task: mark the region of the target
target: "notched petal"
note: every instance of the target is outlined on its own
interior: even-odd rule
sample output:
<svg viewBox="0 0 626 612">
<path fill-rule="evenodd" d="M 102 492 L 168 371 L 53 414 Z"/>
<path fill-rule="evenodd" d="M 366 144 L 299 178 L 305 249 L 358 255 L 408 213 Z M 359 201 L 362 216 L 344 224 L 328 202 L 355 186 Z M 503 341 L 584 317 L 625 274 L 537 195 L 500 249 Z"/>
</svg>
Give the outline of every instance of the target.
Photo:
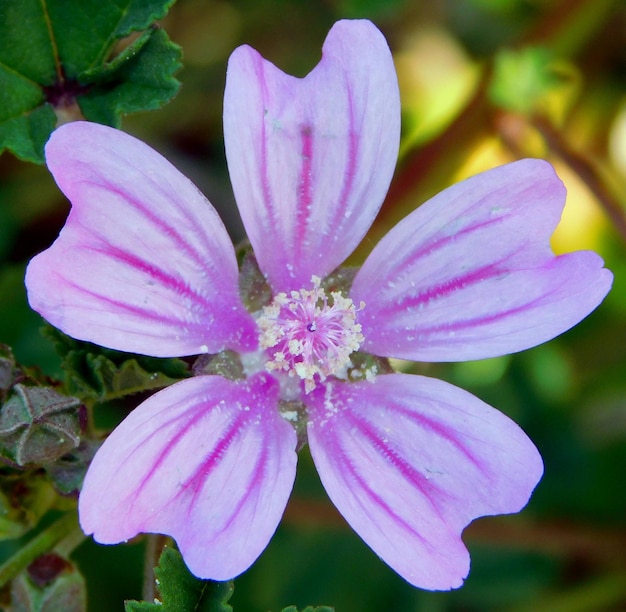
<svg viewBox="0 0 626 612">
<path fill-rule="evenodd" d="M 232 244 L 215 210 L 193 184 L 153 149 L 123 132 L 97 124 L 75 122 L 63 126 L 54 132 L 46 147 L 47 164 L 59 186 L 73 205 L 65 226 L 54 244 L 31 261 L 27 270 L 26 283 L 30 305 L 51 323 L 73 337 L 120 350 L 162 357 L 218 352 L 224 348 L 251 350 L 256 344 L 254 324 L 238 298 L 238 270 Z"/>
<path fill-rule="evenodd" d="M 224 126 L 227 160 L 238 206 L 261 269 L 267 276 L 275 292 L 300 289 L 309 285 L 312 276 L 325 277 L 352 252 L 369 228 L 386 194 L 397 159 L 400 128 L 400 104 L 396 75 L 391 54 L 383 36 L 369 21 L 339 21 L 328 34 L 320 63 L 303 79 L 288 76 L 247 46 L 236 49 L 229 60 L 224 105 Z"/>
<path fill-rule="evenodd" d="M 107 439 L 96 455 L 88 471 L 79 501 L 79 515 L 82 528 L 98 542 L 108 544 L 124 541 L 142 532 L 161 533 L 174 537 L 190 570 L 199 577 L 216 580 L 231 579 L 247 569 L 266 547 L 281 518 L 294 482 L 296 463 L 296 432 L 278 413 L 278 390 L 275 381 L 263 374 L 246 381 L 230 381 L 218 376 L 200 376 L 180 382 L 154 395 L 133 411 Z"/>
<path fill-rule="evenodd" d="M 441 381 L 418 376 L 392 374 L 380 376 L 372 383 L 330 383 L 324 392 L 314 392 L 307 400 L 311 416 L 308 433 L 311 452 L 323 484 L 333 502 L 351 526 L 380 557 L 411 584 L 422 588 L 441 590 L 459 587 L 469 570 L 469 554 L 461 539 L 462 529 L 476 517 L 519 511 L 527 502 L 543 471 L 542 461 L 535 447 L 518 426 L 505 416 L 465 391 Z"/>
<path fill-rule="evenodd" d="M 364 350 L 386 356 L 422 361 L 458 361 L 487 358 L 518 351 L 540 344 L 569 329 L 596 308 L 610 289 L 612 276 L 595 253 L 582 251 L 555 257 L 548 242 L 559 220 L 565 201 L 565 188 L 547 161 L 527 159 L 490 170 L 445 190 L 421 206 L 387 234 L 372 252 L 354 280 L 350 297 L 356 302 L 363 301 L 368 305 L 359 316 L 365 337 Z"/>
</svg>

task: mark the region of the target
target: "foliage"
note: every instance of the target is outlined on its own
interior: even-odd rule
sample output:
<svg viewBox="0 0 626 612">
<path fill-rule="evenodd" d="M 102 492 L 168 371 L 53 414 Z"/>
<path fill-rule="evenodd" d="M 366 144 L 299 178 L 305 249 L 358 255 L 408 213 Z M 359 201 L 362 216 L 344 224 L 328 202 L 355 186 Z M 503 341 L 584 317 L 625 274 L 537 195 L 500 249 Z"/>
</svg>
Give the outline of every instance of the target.
<svg viewBox="0 0 626 612">
<path fill-rule="evenodd" d="M 228 605 L 228 601 L 232 595 L 234 587 L 232 582 L 218 582 L 201 580 L 193 576 L 187 568 L 179 552 L 171 548 L 166 547 L 161 555 L 158 566 L 154 571 L 161 599 L 156 603 L 130 601 L 125 604 L 125 612 L 175 612 L 183 610 L 193 610 L 199 612 L 232 612 L 232 607 Z"/>
<path fill-rule="evenodd" d="M 43 146 L 56 123 L 79 117 L 119 127 L 121 114 L 160 107 L 177 93 L 180 84 L 171 76 L 180 66 L 180 51 L 153 22 L 163 16 L 175 0 L 123 0 L 104 2 L 89 0 L 78 3 L 68 3 L 61 0 L 4 0 L 0 5 L 0 151 L 6 147 L 22 159 L 43 162 Z M 138 31 L 144 31 L 140 35 L 120 48 L 121 41 Z"/>
</svg>

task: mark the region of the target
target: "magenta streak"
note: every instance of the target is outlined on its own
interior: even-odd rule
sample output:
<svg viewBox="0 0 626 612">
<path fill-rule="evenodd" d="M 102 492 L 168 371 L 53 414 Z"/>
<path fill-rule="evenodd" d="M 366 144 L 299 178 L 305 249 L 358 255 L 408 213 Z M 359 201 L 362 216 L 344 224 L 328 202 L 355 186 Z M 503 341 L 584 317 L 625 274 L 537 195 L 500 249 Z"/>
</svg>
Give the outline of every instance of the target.
<svg viewBox="0 0 626 612">
<path fill-rule="evenodd" d="M 185 484 L 182 484 L 176 494 L 167 501 L 165 505 L 158 509 L 155 514 L 162 511 L 176 500 L 191 487 L 195 488 L 199 483 L 198 474 L 202 473 L 204 480 L 216 468 L 224 457 L 226 452 L 241 431 L 241 422 L 244 418 L 241 413 L 229 425 L 225 432 L 217 441 L 211 452 L 204 460 L 199 470 L 187 480 Z M 154 463 L 136 488 L 135 493 L 129 501 L 129 505 L 133 504 L 144 487 L 157 475 L 160 468 L 179 443 L 183 442 L 189 430 L 199 422 L 207 413 L 203 410 L 197 410 L 196 414 L 180 429 L 176 433 L 156 459 Z M 168 426 L 169 424 L 186 417 L 194 406 L 160 428 Z M 188 513 L 193 508 L 192 502 L 188 506 Z M 199 488 L 194 491 L 194 500 L 199 491 Z M 144 440 L 148 440 L 157 433 L 155 432 Z"/>
<path fill-rule="evenodd" d="M 260 122 L 260 154 L 258 158 L 261 185 L 264 203 L 267 214 L 267 218 L 264 224 L 264 231 L 272 235 L 280 225 L 274 206 L 270 183 L 268 175 L 268 159 L 266 122 L 265 115 L 269 112 L 269 107 L 268 100 L 269 96 L 264 71 L 263 58 L 259 56 L 255 60 L 256 81 L 261 86 L 261 98 L 263 106 L 263 115 Z M 265 216 L 257 214 L 256 216 L 257 222 Z"/>
<path fill-rule="evenodd" d="M 502 217 L 495 217 L 466 227 L 450 235 L 438 238 L 432 242 L 428 242 L 418 249 L 410 252 L 407 257 L 400 260 L 394 265 L 384 268 L 384 279 L 397 279 L 402 276 L 402 271 L 412 268 L 421 258 L 445 247 L 451 243 L 458 241 L 459 238 L 471 234 L 476 231 L 486 228 L 492 225 L 498 225 L 506 219 Z M 394 254 L 390 253 L 391 257 Z"/>
<path fill-rule="evenodd" d="M 206 267 L 206 254 L 197 252 L 189 241 L 182 236 L 174 227 L 165 222 L 139 201 L 134 199 L 129 201 L 129 195 L 121 191 L 112 185 L 107 185 L 107 190 L 118 195 L 121 200 L 128 202 L 155 226 L 156 226 L 162 235 L 168 236 L 175 244 L 176 249 L 189 255 L 199 267 Z M 198 226 L 198 220 L 190 217 L 185 210 L 182 210 L 172 202 L 166 194 L 163 194 L 165 199 L 171 202 L 180 213 L 181 211 L 188 220 L 190 225 L 185 230 L 195 233 L 200 242 L 207 244 L 206 236 L 196 231 Z M 155 184 L 159 192 L 163 193 L 157 184 Z M 101 188 L 100 184 L 94 186 Z M 211 252 L 210 248 L 206 251 Z"/>
<path fill-rule="evenodd" d="M 475 270 L 471 273 L 464 276 L 451 279 L 442 284 L 427 289 L 416 295 L 407 294 L 397 300 L 384 302 L 378 312 L 387 316 L 393 316 L 393 312 L 400 312 L 409 308 L 428 303 L 433 300 L 440 299 L 458 291 L 487 280 L 491 277 L 496 276 L 503 272 L 494 263 Z"/>
<path fill-rule="evenodd" d="M 364 438 L 369 441 L 376 452 L 390 462 L 393 466 L 412 487 L 419 490 L 423 496 L 427 498 L 444 523 L 445 519 L 441 513 L 438 502 L 453 499 L 452 494 L 437 486 L 407 462 L 395 449 L 384 443 L 381 435 L 370 423 L 351 412 L 346 410 L 346 420 L 361 432 Z"/>
<path fill-rule="evenodd" d="M 164 271 L 130 253 L 108 244 L 105 249 L 100 249 L 92 247 L 83 247 L 87 250 L 99 253 L 116 260 L 127 266 L 138 270 L 156 280 L 162 286 L 179 295 L 184 295 L 203 305 L 206 309 L 211 310 L 215 307 L 183 281 L 168 274 Z M 223 301 L 223 288 L 217 288 L 211 287 L 217 291 L 221 291 L 220 297 Z"/>
<path fill-rule="evenodd" d="M 180 319 L 172 317 L 166 317 L 158 313 L 116 300 L 87 289 L 72 282 L 66 279 L 62 279 L 64 283 L 76 290 L 90 296 L 95 299 L 107 304 L 111 305 L 118 309 L 123 310 L 131 314 L 136 316 L 140 319 L 149 319 L 170 325 L 180 329 L 182 321 Z M 184 325 L 188 325 L 187 321 Z"/>
<path fill-rule="evenodd" d="M 451 433 L 449 428 L 447 428 L 435 420 L 410 410 L 399 404 L 394 403 L 392 409 L 403 415 L 409 420 L 415 423 L 420 427 L 424 428 L 450 443 L 459 451 L 464 455 L 466 459 L 476 467 L 480 473 L 489 478 L 489 475 L 483 464 L 475 458 L 459 438 Z"/>
<path fill-rule="evenodd" d="M 225 532 L 236 519 L 240 512 L 254 492 L 258 493 L 259 488 L 258 484 L 263 482 L 263 476 L 266 471 L 268 451 L 266 444 L 262 444 L 260 448 L 260 453 L 257 458 L 253 470 L 250 474 L 246 485 L 241 487 L 242 496 L 230 513 L 230 517 L 220 532 Z M 193 488 L 193 496 L 188 504 L 187 511 L 188 517 L 194 508 L 198 496 L 201 492 L 206 481 L 210 476 L 216 465 L 212 465 L 212 457 L 208 457 L 190 479 L 184 488 Z M 232 440 L 226 441 L 223 449 L 218 457 L 223 457 L 228 449 L 234 441 L 235 435 L 232 435 Z M 237 426 L 237 435 L 241 436 L 243 427 L 250 426 L 250 416 L 248 422 Z M 235 426 L 228 433 L 234 432 Z M 243 420 L 243 415 L 240 415 L 240 419 Z M 251 460 L 247 456 L 246 461 Z"/>
<path fill-rule="evenodd" d="M 328 430 L 327 435 L 328 437 L 323 444 L 327 449 L 327 455 L 332 455 L 333 472 L 341 476 L 345 483 L 346 489 L 352 493 L 353 497 L 361 507 L 364 514 L 372 519 L 372 524 L 381 529 L 376 520 L 373 520 L 372 514 L 372 510 L 366 500 L 361 499 L 349 482 L 346 476 L 350 476 L 359 485 L 361 489 L 367 496 L 371 500 L 388 515 L 392 517 L 396 523 L 400 524 L 404 529 L 413 534 L 428 548 L 433 548 L 429 540 L 414 530 L 413 526 L 408 523 L 393 510 L 378 493 L 373 490 L 368 483 L 368 479 L 361 476 L 354 465 L 347 456 L 341 445 L 336 439 L 336 436 Z M 331 445 L 336 448 L 330 450 Z M 345 469 L 341 469 L 342 464 Z"/>
<path fill-rule="evenodd" d="M 339 231 L 347 221 L 354 222 L 345 216 L 346 209 L 348 208 L 347 204 L 353 188 L 356 172 L 359 143 L 359 135 L 354 129 L 355 122 L 352 95 L 348 80 L 346 80 L 346 88 L 348 101 L 349 119 L 349 144 L 347 154 L 346 166 L 344 169 L 344 179 L 342 189 L 339 198 L 339 204 L 333 207 L 335 214 L 329 225 L 328 231 Z"/>
<path fill-rule="evenodd" d="M 132 460 L 133 455 L 139 450 L 141 444 L 144 444 L 159 434 L 165 429 L 176 422 L 187 418 L 190 412 L 196 412 L 177 432 L 157 458 L 149 470 L 135 489 L 133 494 L 128 500 L 129 506 L 132 506 L 139 496 L 142 490 L 157 473 L 159 468 L 173 451 L 180 440 L 187 434 L 188 430 L 200 420 L 205 414 L 203 410 L 197 409 L 199 405 L 190 398 L 189 399 L 190 406 L 186 408 L 180 413 L 161 425 L 142 440 L 125 459 L 124 464 Z"/>
<path fill-rule="evenodd" d="M 457 331 L 474 328 L 491 324 L 500 320 L 532 309 L 542 301 L 547 295 L 543 295 L 531 301 L 519 306 L 507 310 L 485 316 L 462 320 L 457 320 L 447 324 L 428 327 L 421 327 L 416 325 L 412 330 L 422 336 L 431 336 L 443 333 L 447 334 L 442 340 L 442 344 L 452 345 L 461 342 L 466 342 L 467 338 L 457 337 L 452 339 L 447 335 L 450 330 Z M 392 329 L 390 334 L 394 339 L 397 335 L 397 330 Z M 405 337 L 408 330 L 405 329 L 401 332 Z M 428 342 L 432 347 L 433 341 L 429 339 Z M 383 331 L 378 334 L 388 335 Z"/>
<path fill-rule="evenodd" d="M 300 261 L 301 255 L 302 245 L 306 243 L 307 227 L 311 211 L 312 193 L 312 173 L 313 141 L 312 128 L 308 124 L 300 127 L 301 145 L 301 164 L 297 195 L 295 227 L 293 239 L 293 254 L 295 261 Z"/>
</svg>

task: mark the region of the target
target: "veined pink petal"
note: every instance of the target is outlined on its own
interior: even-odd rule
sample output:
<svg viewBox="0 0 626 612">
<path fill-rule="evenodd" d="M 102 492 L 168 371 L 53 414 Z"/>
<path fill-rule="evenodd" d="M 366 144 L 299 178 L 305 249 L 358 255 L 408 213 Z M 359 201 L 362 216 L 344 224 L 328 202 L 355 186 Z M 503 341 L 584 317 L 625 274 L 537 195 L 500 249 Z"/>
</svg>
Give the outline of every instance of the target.
<svg viewBox="0 0 626 612">
<path fill-rule="evenodd" d="M 443 590 L 460 586 L 469 569 L 469 554 L 461 539 L 461 530 L 475 517 L 519 511 L 527 502 L 543 471 L 542 461 L 535 447 L 518 426 L 505 416 L 465 391 L 439 380 L 403 374 L 377 376 L 376 381 L 350 384 L 335 382 L 307 396 L 311 416 L 308 433 L 311 452 L 323 484 L 333 502 L 351 526 L 378 555 L 412 585 L 433 590 Z"/>
<path fill-rule="evenodd" d="M 278 385 L 270 376 L 259 375 L 245 382 L 233 382 L 217 376 L 198 377 L 179 382 L 152 396 L 132 412 L 107 439 L 96 455 L 88 471 L 79 500 L 79 515 L 82 529 L 103 544 L 119 543 L 143 532 L 163 533 L 174 537 L 190 570 L 198 577 L 219 580 L 231 579 L 247 569 L 264 550 L 279 523 L 294 482 L 296 465 L 296 432 L 278 413 Z"/>
<path fill-rule="evenodd" d="M 329 273 L 351 253 L 369 228 L 384 198 L 392 176 L 399 146 L 400 106 L 397 81 L 391 54 L 383 35 L 369 21 L 340 21 L 333 26 L 326 39 L 321 62 L 303 80 L 287 75 L 246 45 L 235 50 L 229 61 L 224 102 L 224 128 L 227 160 L 237 202 L 259 264 L 275 291 L 297 290 L 310 285 L 312 275 L 323 276 Z"/>
<path fill-rule="evenodd" d="M 423 361 L 459 361 L 485 358 L 523 350 L 548 340 L 572 327 L 596 308 L 610 289 L 612 276 L 596 253 L 582 251 L 555 257 L 548 242 L 559 220 L 565 201 L 565 188 L 548 162 L 527 159 L 490 170 L 449 188 L 422 205 L 388 233 L 372 252 L 355 278 L 351 293 L 354 303 L 366 302 L 358 318 L 365 337 L 362 350 L 380 355 Z"/>
<path fill-rule="evenodd" d="M 218 351 L 225 347 L 250 350 L 256 346 L 254 322 L 241 303 L 238 294 L 238 269 L 232 244 L 215 210 L 193 184 L 160 155 L 142 142 L 118 130 L 92 123 L 74 122 L 63 126 L 54 132 L 46 147 L 47 164 L 59 186 L 73 205 L 65 226 L 52 246 L 32 260 L 27 270 L 26 283 L 31 306 L 51 323 L 73 337 L 116 349 L 156 356 L 179 356 Z"/>
</svg>

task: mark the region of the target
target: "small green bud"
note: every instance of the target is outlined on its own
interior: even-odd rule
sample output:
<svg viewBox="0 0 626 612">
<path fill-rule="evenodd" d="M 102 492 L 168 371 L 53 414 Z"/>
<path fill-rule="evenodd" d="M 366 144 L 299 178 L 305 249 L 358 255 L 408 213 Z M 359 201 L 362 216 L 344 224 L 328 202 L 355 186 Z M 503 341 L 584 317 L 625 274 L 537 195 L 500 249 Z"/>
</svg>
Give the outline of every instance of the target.
<svg viewBox="0 0 626 612">
<path fill-rule="evenodd" d="M 0 456 L 22 467 L 31 464 L 40 465 L 54 461 L 78 446 L 80 439 L 80 418 L 79 413 L 81 404 L 78 399 L 62 395 L 53 389 L 46 387 L 30 387 L 16 383 L 0 411 Z"/>
</svg>

